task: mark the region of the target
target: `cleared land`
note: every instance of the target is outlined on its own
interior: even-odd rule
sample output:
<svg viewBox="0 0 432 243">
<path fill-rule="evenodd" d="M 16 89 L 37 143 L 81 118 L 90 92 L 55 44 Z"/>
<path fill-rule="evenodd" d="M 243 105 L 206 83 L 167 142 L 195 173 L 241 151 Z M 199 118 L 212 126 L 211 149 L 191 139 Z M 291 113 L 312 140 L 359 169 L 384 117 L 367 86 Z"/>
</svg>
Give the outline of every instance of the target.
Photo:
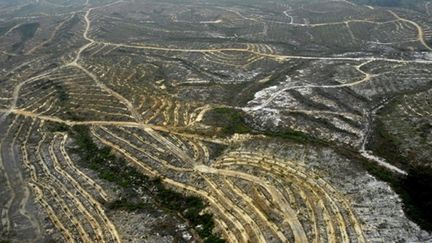
<svg viewBox="0 0 432 243">
<path fill-rule="evenodd" d="M 430 200 L 428 181 L 430 165 L 431 129 L 430 89 L 432 84 L 432 26 L 429 2 L 418 0 L 415 4 L 392 6 L 371 6 L 349 1 L 205 1 L 105 1 L 20 1 L 0 1 L 0 162 L 1 240 L 16 242 L 52 241 L 69 242 L 342 242 L 424 242 L 430 240 L 431 216 L 426 213 Z"/>
</svg>

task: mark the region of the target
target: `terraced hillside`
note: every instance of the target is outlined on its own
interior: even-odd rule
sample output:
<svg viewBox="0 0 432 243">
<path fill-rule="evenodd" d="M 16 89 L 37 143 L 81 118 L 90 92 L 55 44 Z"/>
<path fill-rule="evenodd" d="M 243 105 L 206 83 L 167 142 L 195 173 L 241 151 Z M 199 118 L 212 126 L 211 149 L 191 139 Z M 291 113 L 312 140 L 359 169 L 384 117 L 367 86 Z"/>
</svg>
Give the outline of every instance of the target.
<svg viewBox="0 0 432 243">
<path fill-rule="evenodd" d="M 1 206 L 0 242 L 426 242 L 431 241 L 432 217 L 429 210 L 432 200 L 430 160 L 432 129 L 430 91 L 432 87 L 432 5 L 426 0 L 388 4 L 342 0 L 273 0 L 269 1 L 191 0 L 180 1 L 128 0 L 113 1 L 87 0 L 0 0 L 0 195 Z"/>
</svg>

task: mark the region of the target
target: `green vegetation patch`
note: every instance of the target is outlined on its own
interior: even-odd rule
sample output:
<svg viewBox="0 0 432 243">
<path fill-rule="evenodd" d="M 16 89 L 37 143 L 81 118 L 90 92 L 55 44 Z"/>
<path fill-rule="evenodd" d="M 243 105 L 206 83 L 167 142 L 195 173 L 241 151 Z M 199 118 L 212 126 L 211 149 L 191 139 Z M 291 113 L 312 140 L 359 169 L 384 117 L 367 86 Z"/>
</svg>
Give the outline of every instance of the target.
<svg viewBox="0 0 432 243">
<path fill-rule="evenodd" d="M 387 130 L 384 123 L 381 120 L 377 119 L 374 122 L 374 135 L 372 138 L 368 147 L 373 148 L 375 154 L 379 155 L 381 157 L 385 158 L 390 161 L 397 166 L 401 166 L 406 167 L 409 163 L 404 157 L 400 156 L 399 147 L 401 141 L 398 140 L 398 138 L 392 136 Z"/>
<path fill-rule="evenodd" d="M 126 160 L 115 155 L 108 146 L 99 147 L 94 143 L 87 126 L 74 126 L 68 131 L 77 145 L 75 152 L 79 154 L 84 162 L 84 166 L 96 171 L 101 178 L 114 183 L 125 189 L 136 188 L 140 188 L 146 191 L 150 195 L 152 195 L 158 205 L 166 210 L 182 216 L 193 227 L 206 243 L 221 243 L 225 241 L 212 233 L 214 226 L 213 216 L 208 213 L 202 213 L 206 206 L 204 202 L 199 197 L 193 196 L 188 196 L 165 187 L 160 178 L 153 179 L 140 172 L 134 167 L 129 165 Z M 109 207 L 115 209 L 135 210 L 144 209 L 150 206 L 142 203 L 130 202 L 124 199 L 112 203 Z"/>
<path fill-rule="evenodd" d="M 26 41 L 29 39 L 33 38 L 34 35 L 39 27 L 39 23 L 29 23 L 21 25 L 16 29 L 18 30 L 21 35 L 21 40 L 25 42 Z"/>
<path fill-rule="evenodd" d="M 246 113 L 240 110 L 231 108 L 215 108 L 207 113 L 204 122 L 205 124 L 220 127 L 223 135 L 232 135 L 235 133 L 243 134 L 244 133 L 248 133 L 256 135 L 265 135 L 269 137 L 275 138 L 286 139 L 297 142 L 302 143 L 307 143 L 311 142 L 317 144 L 326 144 L 325 141 L 319 139 L 300 131 L 295 130 L 291 129 L 286 129 L 275 131 L 258 131 L 254 129 L 247 121 L 248 118 Z"/>
<path fill-rule="evenodd" d="M 231 108 L 216 108 L 206 113 L 205 123 L 209 125 L 215 126 L 221 128 L 224 135 L 231 135 L 235 133 L 250 133 L 252 130 L 246 122 L 246 115 L 243 111 Z"/>
<path fill-rule="evenodd" d="M 12 49 L 15 50 L 22 48 L 25 43 L 26 42 L 33 37 L 39 27 L 39 23 L 26 23 L 28 24 L 23 24 L 16 28 L 16 30 L 20 33 L 21 37 L 21 40 L 18 42 L 14 44 L 13 43 Z"/>
<path fill-rule="evenodd" d="M 114 210 L 120 210 L 118 209 L 129 211 L 135 211 L 143 209 L 150 210 L 154 209 L 153 208 L 153 205 L 149 204 L 151 203 L 136 202 L 125 199 L 120 199 L 122 200 L 116 200 L 110 203 L 109 202 L 108 208 Z"/>
</svg>

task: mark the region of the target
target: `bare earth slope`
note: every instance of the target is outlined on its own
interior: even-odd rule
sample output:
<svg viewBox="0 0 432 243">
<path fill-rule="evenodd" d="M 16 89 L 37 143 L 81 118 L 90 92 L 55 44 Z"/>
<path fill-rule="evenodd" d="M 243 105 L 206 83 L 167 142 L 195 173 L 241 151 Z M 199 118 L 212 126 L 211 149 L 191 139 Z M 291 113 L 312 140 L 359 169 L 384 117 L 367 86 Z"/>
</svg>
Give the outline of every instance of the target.
<svg viewBox="0 0 432 243">
<path fill-rule="evenodd" d="M 388 6 L 370 6 L 358 1 L 299 0 L 243 1 L 217 0 L 156 1 L 152 0 L 58 0 L 16 1 L 0 0 L 0 223 L 0 242 L 350 242 L 432 242 L 430 214 L 424 213 L 432 198 L 427 188 L 419 193 L 424 199 L 412 196 L 411 191 L 418 181 L 412 174 L 430 166 L 432 114 L 430 96 L 432 85 L 432 5 L 427 1 Z"/>
</svg>

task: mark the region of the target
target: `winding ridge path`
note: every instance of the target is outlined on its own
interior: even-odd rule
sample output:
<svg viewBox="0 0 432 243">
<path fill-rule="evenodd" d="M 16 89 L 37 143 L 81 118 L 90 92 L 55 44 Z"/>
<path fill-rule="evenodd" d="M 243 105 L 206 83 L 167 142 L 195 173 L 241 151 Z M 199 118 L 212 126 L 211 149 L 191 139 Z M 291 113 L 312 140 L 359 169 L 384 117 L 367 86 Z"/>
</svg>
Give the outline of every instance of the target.
<svg viewBox="0 0 432 243">
<path fill-rule="evenodd" d="M 271 94 L 262 104 L 254 107 L 242 107 L 247 112 L 264 109 L 286 91 L 300 89 L 333 89 L 356 86 L 372 80 L 376 75 L 364 71 L 362 67 L 377 61 L 399 64 L 432 64 L 432 60 L 407 60 L 368 56 L 364 57 L 331 56 L 327 57 L 302 56 L 265 53 L 249 45 L 243 48 L 195 49 L 170 48 L 145 45 L 134 45 L 97 41 L 91 37 L 91 14 L 94 10 L 122 3 L 118 1 L 103 6 L 88 8 L 84 13 L 85 28 L 82 37 L 88 42 L 79 48 L 71 62 L 47 71 L 18 83 L 14 88 L 9 109 L 0 109 L 0 129 L 10 114 L 15 116 L 0 143 L 0 170 L 5 178 L 8 189 L 8 197 L 3 206 L 1 216 L 2 230 L 11 231 L 10 210 L 19 207 L 19 213 L 33 223 L 34 219 L 27 214 L 26 207 L 30 191 L 24 186 L 21 191 L 14 190 L 13 183 L 23 183 L 21 175 L 17 173 L 18 178 L 9 178 L 10 170 L 4 162 L 5 158 L 17 164 L 16 152 L 16 137 L 8 141 L 17 122 L 19 127 L 15 132 L 19 134 L 23 127 L 20 118 L 33 120 L 24 142 L 20 145 L 22 159 L 31 176 L 30 185 L 37 199 L 46 211 L 48 216 L 67 242 L 93 241 L 104 242 L 121 242 L 121 236 L 105 213 L 102 202 L 109 201 L 109 196 L 95 181 L 77 168 L 65 149 L 69 137 L 61 132 L 50 136 L 43 132 L 34 152 L 27 145 L 36 121 L 40 122 L 38 130 L 44 126 L 44 122 L 60 123 L 68 126 L 81 125 L 90 126 L 91 133 L 98 141 L 116 151 L 145 173 L 155 177 L 163 175 L 168 170 L 196 176 L 201 179 L 200 185 L 191 185 L 179 179 L 163 177 L 163 182 L 173 187 L 182 189 L 205 198 L 216 213 L 216 221 L 230 242 L 267 242 L 268 232 L 283 242 L 287 242 L 292 238 L 296 242 L 309 242 L 309 237 L 300 216 L 297 200 L 302 199 L 313 228 L 315 242 L 322 240 L 349 242 L 353 237 L 359 242 L 366 242 L 361 225 L 350 205 L 332 186 L 317 175 L 294 163 L 244 151 L 225 155 L 209 166 L 209 151 L 202 142 L 229 144 L 229 139 L 224 140 L 176 131 L 175 127 L 153 125 L 148 123 L 162 112 L 162 108 L 147 120 L 131 100 L 107 86 L 98 75 L 83 63 L 83 53 L 94 45 L 101 44 L 117 48 L 129 48 L 156 51 L 198 53 L 205 55 L 211 53 L 220 54 L 225 52 L 248 53 L 255 57 L 284 61 L 292 59 L 358 62 L 354 69 L 362 75 L 360 80 L 333 85 L 304 85 L 284 87 Z M 18 101 L 22 89 L 25 85 L 50 76 L 53 72 L 70 66 L 92 80 L 98 87 L 116 99 L 132 117 L 133 121 L 84 121 L 64 120 L 53 115 L 46 115 L 27 108 L 18 108 Z M 428 51 L 432 49 L 426 42 L 421 26 L 390 11 L 396 19 L 389 22 L 401 21 L 417 27 L 417 39 Z M 364 20 L 352 20 L 332 23 L 310 24 L 295 24 L 294 19 L 287 10 L 282 13 L 291 19 L 289 24 L 304 27 L 343 24 L 351 22 L 376 22 Z M 401 174 L 405 172 L 372 155 L 364 149 L 364 143 L 361 151 L 364 157 L 373 160 L 391 170 Z M 192 123 L 201 121 L 211 106 L 205 106 L 197 115 Z M 180 118 L 180 105 L 175 104 L 173 122 L 178 125 Z M 240 181 L 255 189 L 253 195 L 238 186 Z M 163 158 L 163 153 L 168 153 L 182 164 L 176 164 Z M 257 171 L 256 175 L 239 171 L 240 165 Z M 192 154 L 185 151 L 186 143 L 182 139 L 188 142 L 194 148 Z M 131 141 L 133 137 L 147 146 L 148 150 Z M 61 22 L 55 29 L 49 41 L 65 22 Z M 96 190 L 96 197 L 86 189 L 90 186 Z M 135 133 L 127 128 L 138 128 L 142 134 Z M 158 166 L 142 160 L 144 156 Z M 50 99 L 37 108 L 49 105 Z M 240 197 L 244 205 L 235 203 Z M 29 54 L 37 50 L 38 46 L 30 50 Z M 114 132 L 111 127 L 121 128 Z M 86 0 L 84 10 L 90 3 Z M 277 215 L 276 220 L 269 215 Z M 174 104 L 167 104 L 170 109 Z M 325 228 L 321 233 L 320 226 Z M 147 139 L 156 141 L 151 143 Z"/>
</svg>

